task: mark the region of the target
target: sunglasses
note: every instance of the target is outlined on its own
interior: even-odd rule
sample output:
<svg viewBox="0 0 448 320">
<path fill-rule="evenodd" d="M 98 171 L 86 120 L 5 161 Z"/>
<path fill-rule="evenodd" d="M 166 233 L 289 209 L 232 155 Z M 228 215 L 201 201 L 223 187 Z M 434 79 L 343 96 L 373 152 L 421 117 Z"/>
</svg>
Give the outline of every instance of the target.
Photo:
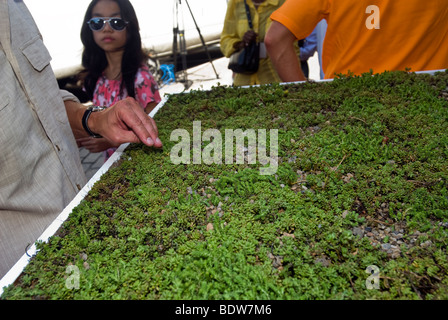
<svg viewBox="0 0 448 320">
<path fill-rule="evenodd" d="M 124 20 L 120 18 L 115 18 L 107 17 L 99 18 L 101 17 L 96 17 L 91 19 L 87 22 L 87 23 L 92 31 L 101 31 L 104 27 L 106 23 L 107 22 L 112 29 L 118 31 L 123 31 L 126 27 L 129 22 Z"/>
</svg>

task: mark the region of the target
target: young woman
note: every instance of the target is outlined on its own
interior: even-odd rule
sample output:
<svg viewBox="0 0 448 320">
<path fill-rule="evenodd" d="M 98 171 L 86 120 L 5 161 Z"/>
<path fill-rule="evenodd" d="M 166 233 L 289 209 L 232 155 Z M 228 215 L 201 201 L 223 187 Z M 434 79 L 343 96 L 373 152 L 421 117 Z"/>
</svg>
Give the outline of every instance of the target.
<svg viewBox="0 0 448 320">
<path fill-rule="evenodd" d="M 84 46 L 82 57 L 82 64 L 85 69 L 83 73 L 83 87 L 89 99 L 95 105 L 108 107 L 127 97 L 132 97 L 137 100 L 146 113 L 150 112 L 161 100 L 157 84 L 149 70 L 143 53 L 138 21 L 135 11 L 129 0 L 93 0 L 87 9 L 81 30 L 81 39 Z M 100 152 L 106 150 L 106 160 L 117 148 L 104 138 L 87 138 L 78 140 L 78 145 L 84 147 L 92 152 Z"/>
</svg>

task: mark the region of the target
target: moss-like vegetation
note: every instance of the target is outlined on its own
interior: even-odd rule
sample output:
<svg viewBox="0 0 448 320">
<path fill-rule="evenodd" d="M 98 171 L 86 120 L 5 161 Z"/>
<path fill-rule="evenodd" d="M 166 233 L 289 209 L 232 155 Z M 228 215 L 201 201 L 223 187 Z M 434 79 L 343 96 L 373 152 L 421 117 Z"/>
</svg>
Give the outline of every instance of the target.
<svg viewBox="0 0 448 320">
<path fill-rule="evenodd" d="M 5 290 L 2 299 L 365 299 L 448 299 L 448 293 L 448 72 L 432 75 L 401 72 L 390 72 L 379 75 L 343 76 L 332 82 L 265 86 L 250 88 L 216 87 L 210 91 L 173 95 L 155 117 L 165 148 L 160 151 L 138 145 L 129 146 L 120 161 L 101 178 L 59 231 L 49 242 L 40 244 L 39 251 L 16 282 Z M 174 129 L 186 129 L 192 137 L 193 121 L 201 121 L 201 130 L 216 129 L 224 135 L 226 129 L 267 129 L 278 130 L 278 169 L 274 175 L 260 175 L 261 163 L 205 164 L 173 164 L 169 154 L 178 141 L 169 141 Z M 79 273 L 79 288 L 67 285 L 72 276 L 69 266 L 75 266 Z M 200 145 L 203 150 L 209 140 Z"/>
</svg>

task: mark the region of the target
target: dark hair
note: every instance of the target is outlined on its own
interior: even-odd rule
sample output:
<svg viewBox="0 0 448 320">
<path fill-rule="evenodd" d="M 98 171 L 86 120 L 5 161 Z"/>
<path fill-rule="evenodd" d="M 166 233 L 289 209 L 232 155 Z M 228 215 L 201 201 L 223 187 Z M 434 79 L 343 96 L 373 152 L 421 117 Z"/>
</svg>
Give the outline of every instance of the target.
<svg viewBox="0 0 448 320">
<path fill-rule="evenodd" d="M 122 74 L 122 81 L 120 91 L 120 95 L 123 91 L 125 86 L 130 97 L 135 97 L 135 91 L 134 86 L 135 80 L 135 76 L 139 68 L 145 60 L 145 56 L 143 52 L 137 16 L 133 7 L 129 0 L 114 0 L 119 6 L 122 18 L 129 22 L 127 26 L 127 39 L 122 60 L 121 70 Z M 83 72 L 85 74 L 84 85 L 88 99 L 92 99 L 97 81 L 108 64 L 104 50 L 99 47 L 95 42 L 93 37 L 93 33 L 86 23 L 92 18 L 92 11 L 94 7 L 100 0 L 93 0 L 88 7 L 83 22 L 81 30 L 81 40 L 84 46 L 82 57 L 82 64 L 85 69 Z"/>
</svg>

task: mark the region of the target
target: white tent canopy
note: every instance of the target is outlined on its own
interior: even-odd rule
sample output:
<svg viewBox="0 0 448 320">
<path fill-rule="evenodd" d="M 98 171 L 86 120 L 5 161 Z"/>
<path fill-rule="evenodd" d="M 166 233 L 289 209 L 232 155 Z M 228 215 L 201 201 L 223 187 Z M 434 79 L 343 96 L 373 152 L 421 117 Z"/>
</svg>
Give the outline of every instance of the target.
<svg viewBox="0 0 448 320">
<path fill-rule="evenodd" d="M 154 0 L 131 0 L 138 17 L 143 45 L 147 50 L 152 50 L 159 55 L 171 54 L 173 42 L 173 28 L 175 23 L 179 23 L 179 27 L 184 26 L 186 45 L 187 49 L 201 46 L 202 42 L 194 22 L 195 20 L 206 44 L 218 43 L 223 26 L 227 5 L 227 0 L 193 0 L 183 1 L 175 0 L 171 1 L 167 0 L 162 1 Z M 63 0 L 24 0 L 27 6 L 31 12 L 42 34 L 44 42 L 52 57 L 52 66 L 57 78 L 67 77 L 73 75 L 80 69 L 82 48 L 80 37 L 81 26 L 87 8 L 91 0 L 79 0 L 75 1 Z M 176 20 L 175 3 L 178 3 L 177 18 Z M 190 6 L 191 12 L 186 4 Z"/>
</svg>

